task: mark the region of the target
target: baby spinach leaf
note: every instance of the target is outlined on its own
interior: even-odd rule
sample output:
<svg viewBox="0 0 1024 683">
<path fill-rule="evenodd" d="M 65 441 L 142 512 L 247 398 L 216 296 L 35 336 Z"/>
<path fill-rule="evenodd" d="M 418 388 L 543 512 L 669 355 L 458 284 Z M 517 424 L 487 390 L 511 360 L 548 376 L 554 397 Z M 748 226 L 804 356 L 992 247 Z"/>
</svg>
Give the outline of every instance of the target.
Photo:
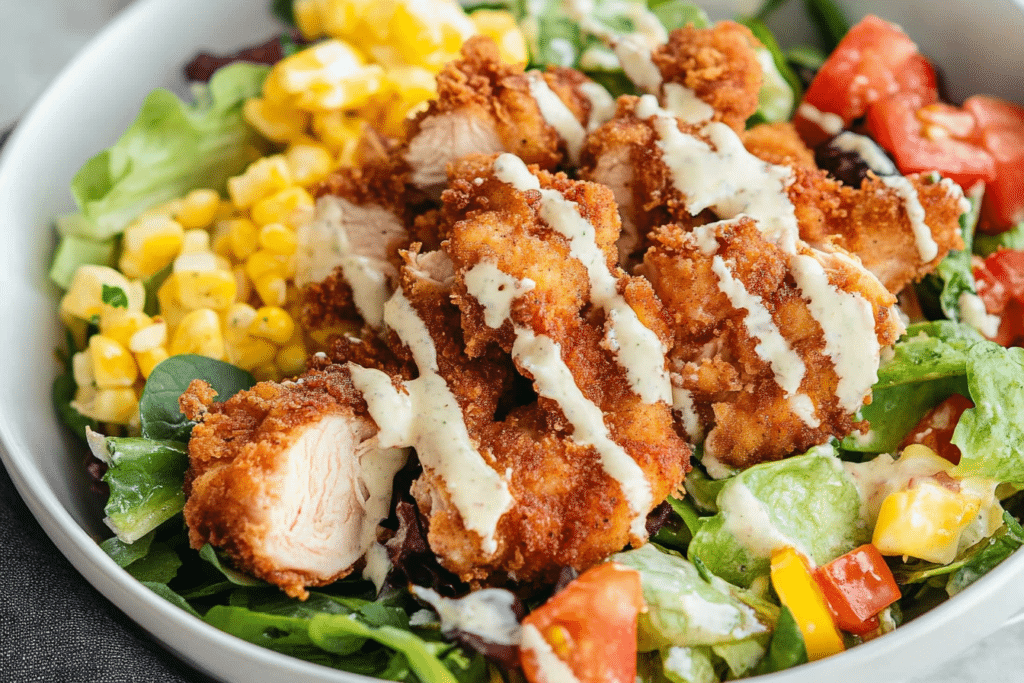
<svg viewBox="0 0 1024 683">
<path fill-rule="evenodd" d="M 178 568 L 182 566 L 182 561 L 178 554 L 168 544 L 158 542 L 151 545 L 147 554 L 143 557 L 132 563 L 127 567 L 127 571 L 139 581 L 166 584 L 176 577 Z"/>
<path fill-rule="evenodd" d="M 761 675 L 784 670 L 808 662 L 804 640 L 797 624 L 790 611 L 783 605 L 766 656 L 754 670 L 755 675 Z"/>
<path fill-rule="evenodd" d="M 148 553 L 154 537 L 154 532 L 150 532 L 138 539 L 133 543 L 125 543 L 115 536 L 101 542 L 100 546 L 120 567 L 124 568 L 145 557 Z"/>
<path fill-rule="evenodd" d="M 187 442 L 194 424 L 181 413 L 178 400 L 194 379 L 206 380 L 217 393 L 217 398 L 223 402 L 239 391 L 252 387 L 256 383 L 251 374 L 226 362 L 192 354 L 174 355 L 163 361 L 154 368 L 147 381 L 140 400 L 140 415 L 143 435 L 149 439 L 168 440 Z"/>
<path fill-rule="evenodd" d="M 199 550 L 199 556 L 211 564 L 228 579 L 228 581 L 236 585 L 248 587 L 269 585 L 266 582 L 247 575 L 225 566 L 221 563 L 220 559 L 212 545 L 208 543 Z"/>
</svg>

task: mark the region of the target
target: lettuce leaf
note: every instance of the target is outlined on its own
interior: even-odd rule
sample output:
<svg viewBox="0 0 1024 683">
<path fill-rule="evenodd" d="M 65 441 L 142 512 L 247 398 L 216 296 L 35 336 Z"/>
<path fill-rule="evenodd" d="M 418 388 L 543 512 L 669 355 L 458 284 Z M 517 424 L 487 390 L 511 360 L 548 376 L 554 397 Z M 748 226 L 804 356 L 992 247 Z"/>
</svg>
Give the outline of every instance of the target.
<svg viewBox="0 0 1024 683">
<path fill-rule="evenodd" d="M 960 463 L 953 471 L 957 476 L 979 476 L 1017 484 L 1024 483 L 1024 423 L 1021 418 L 1024 413 L 1024 348 L 1005 348 L 991 342 L 983 342 L 972 347 L 967 361 L 967 381 L 975 407 L 964 412 L 953 434 L 952 443 L 960 448 L 962 455 Z"/>
<path fill-rule="evenodd" d="M 727 481 L 717 499 L 720 512 L 707 520 L 696 533 L 688 549 L 689 559 L 701 562 L 714 574 L 735 585 L 749 587 L 755 578 L 769 574 L 771 550 L 786 544 L 798 548 L 818 564 L 823 564 L 870 540 L 870 530 L 862 519 L 860 493 L 828 446 L 813 449 L 806 454 L 780 461 L 759 464 L 744 471 Z"/>
<path fill-rule="evenodd" d="M 156 89 L 146 98 L 136 119 L 115 144 L 87 161 L 72 180 L 72 191 L 80 211 L 57 220 L 61 234 L 103 241 L 123 231 L 128 222 L 148 208 L 180 196 L 197 187 L 207 187 L 223 191 L 227 178 L 238 173 L 259 155 L 260 136 L 246 123 L 242 115 L 242 107 L 246 99 L 259 94 L 269 67 L 237 62 L 216 72 L 208 85 L 195 86 L 195 104 L 186 104 L 168 90 Z"/>
<path fill-rule="evenodd" d="M 1024 250 L 1024 223 L 1020 223 L 1009 230 L 997 235 L 976 235 L 973 247 L 975 253 L 983 257 L 986 257 L 1001 248 L 1005 248 L 1019 250 Z"/>
</svg>

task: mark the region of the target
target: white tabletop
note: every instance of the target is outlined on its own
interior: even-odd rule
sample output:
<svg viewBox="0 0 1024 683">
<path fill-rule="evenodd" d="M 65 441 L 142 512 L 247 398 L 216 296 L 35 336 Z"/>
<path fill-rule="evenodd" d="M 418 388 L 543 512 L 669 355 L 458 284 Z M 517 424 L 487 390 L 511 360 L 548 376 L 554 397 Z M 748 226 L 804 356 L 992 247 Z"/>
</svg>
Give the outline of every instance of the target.
<svg viewBox="0 0 1024 683">
<path fill-rule="evenodd" d="M 66 63 L 117 11 L 130 4 L 131 0 L 34 0 L 27 2 L 16 0 L 3 0 L 0 4 L 0 131 L 18 118 Z M 907 683 L 987 683 L 1024 679 L 1024 620 L 1006 627 L 970 649 L 963 655 Z"/>
</svg>

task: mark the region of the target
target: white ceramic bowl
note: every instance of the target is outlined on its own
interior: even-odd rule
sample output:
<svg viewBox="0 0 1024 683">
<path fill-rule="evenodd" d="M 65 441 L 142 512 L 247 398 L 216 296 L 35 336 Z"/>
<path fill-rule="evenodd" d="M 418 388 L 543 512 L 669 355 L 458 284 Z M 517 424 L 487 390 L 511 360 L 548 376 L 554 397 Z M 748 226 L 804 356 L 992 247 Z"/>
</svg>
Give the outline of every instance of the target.
<svg viewBox="0 0 1024 683">
<path fill-rule="evenodd" d="M 0 377 L 0 434 L 3 460 L 16 486 L 48 535 L 89 582 L 164 645 L 198 669 L 225 681 L 303 682 L 369 680 L 274 653 L 224 634 L 170 605 L 131 578 L 101 551 L 95 542 L 109 535 L 101 522 L 101 504 L 89 492 L 78 448 L 56 419 L 50 400 L 50 384 L 56 370 L 52 351 L 61 338 L 55 310 L 58 293 L 45 274 L 54 243 L 52 216 L 74 209 L 68 188 L 71 178 L 84 161 L 117 139 L 151 88 L 162 85 L 184 92 L 179 68 L 199 49 L 225 51 L 263 40 L 281 30 L 268 13 L 269 0 L 140 0 L 95 39 L 65 70 L 24 118 L 4 151 L 0 173 L 0 225 L 4 226 L 5 247 L 0 250 Z M 900 679 L 931 668 L 990 633 L 1024 605 L 1024 553 L 1016 554 L 954 599 L 887 636 L 838 656 L 758 680 L 782 683 Z M 1024 60 L 1024 0 L 920 2 L 843 2 L 852 18 L 871 11 L 900 24 L 945 71 L 954 97 L 982 91 L 1024 102 L 1024 84 L 1017 75 Z M 781 38 L 788 41 L 808 34 L 796 1 L 775 21 Z M 749 2 L 715 2 L 714 15 L 729 16 L 731 6 L 760 4 Z"/>
</svg>

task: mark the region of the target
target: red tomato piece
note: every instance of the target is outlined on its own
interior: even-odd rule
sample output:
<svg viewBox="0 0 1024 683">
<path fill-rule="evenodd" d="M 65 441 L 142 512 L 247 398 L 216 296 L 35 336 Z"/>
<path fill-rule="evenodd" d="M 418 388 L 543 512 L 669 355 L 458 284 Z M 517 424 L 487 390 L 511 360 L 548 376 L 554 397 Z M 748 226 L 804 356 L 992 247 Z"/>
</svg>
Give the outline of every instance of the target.
<svg viewBox="0 0 1024 683">
<path fill-rule="evenodd" d="M 1001 127 L 1007 127 L 1011 128 L 1024 126 L 1024 107 L 994 97 L 982 95 L 976 95 L 968 98 L 964 103 L 964 110 L 972 114 L 977 122 L 980 128 Z"/>
<path fill-rule="evenodd" d="M 1010 295 L 1000 280 L 987 268 L 986 261 L 975 256 L 972 263 L 977 294 L 985 304 L 987 312 L 992 314 L 1001 315 L 1010 300 Z"/>
<path fill-rule="evenodd" d="M 898 93 L 875 102 L 868 109 L 866 123 L 868 131 L 878 144 L 892 154 L 901 173 L 906 174 L 936 171 L 968 189 L 979 181 L 988 183 L 996 179 L 996 164 L 990 153 L 980 145 L 955 136 L 966 131 L 968 137 L 973 135 L 975 127 L 972 116 L 951 106 L 924 102 L 920 93 Z"/>
<path fill-rule="evenodd" d="M 815 576 L 824 593 L 838 625 L 843 630 L 861 636 L 878 627 L 877 614 L 900 598 L 900 591 L 883 557 L 872 544 L 865 544 L 819 568 L 815 572 Z"/>
<path fill-rule="evenodd" d="M 1024 250 L 1001 249 L 988 256 L 985 260 L 985 268 L 1004 288 L 1008 297 L 1024 303 Z"/>
<path fill-rule="evenodd" d="M 520 648 L 520 659 L 527 678 L 531 683 L 552 683 L 557 680 L 558 662 L 552 662 L 552 656 L 569 668 L 580 683 L 634 683 L 636 678 L 637 636 L 637 617 L 644 607 L 640 573 L 617 563 L 604 563 L 586 571 L 523 620 L 524 640 Z M 541 641 L 536 643 L 538 633 Z"/>
<path fill-rule="evenodd" d="M 938 99 L 934 70 L 925 58 L 919 54 L 915 43 L 897 26 L 872 15 L 868 15 L 848 32 L 822 66 L 804 95 L 804 102 L 823 112 L 839 115 L 845 127 L 849 127 L 852 121 L 864 115 L 871 103 L 898 92 L 919 92 L 927 103 Z M 811 121 L 798 113 L 794 120 L 798 130 L 808 144 L 813 146 L 827 139 L 827 134 Z"/>
<path fill-rule="evenodd" d="M 927 413 L 919 422 L 904 438 L 899 447 L 900 451 L 910 444 L 922 444 L 929 447 L 940 456 L 954 464 L 959 464 L 961 457 L 960 449 L 951 442 L 952 435 L 960 418 L 964 411 L 975 406 L 970 399 L 959 394 L 953 394 Z"/>
<path fill-rule="evenodd" d="M 1003 346 L 1024 346 L 1024 303 L 1011 300 L 1003 312 L 999 329 L 996 336 L 993 340 Z"/>
<path fill-rule="evenodd" d="M 964 110 L 972 114 L 978 124 L 977 142 L 986 148 L 995 160 L 997 176 L 987 187 L 983 200 L 979 228 L 985 232 L 999 233 L 1024 220 L 1024 107 L 994 97 L 978 95 L 968 98 L 964 104 Z"/>
</svg>

